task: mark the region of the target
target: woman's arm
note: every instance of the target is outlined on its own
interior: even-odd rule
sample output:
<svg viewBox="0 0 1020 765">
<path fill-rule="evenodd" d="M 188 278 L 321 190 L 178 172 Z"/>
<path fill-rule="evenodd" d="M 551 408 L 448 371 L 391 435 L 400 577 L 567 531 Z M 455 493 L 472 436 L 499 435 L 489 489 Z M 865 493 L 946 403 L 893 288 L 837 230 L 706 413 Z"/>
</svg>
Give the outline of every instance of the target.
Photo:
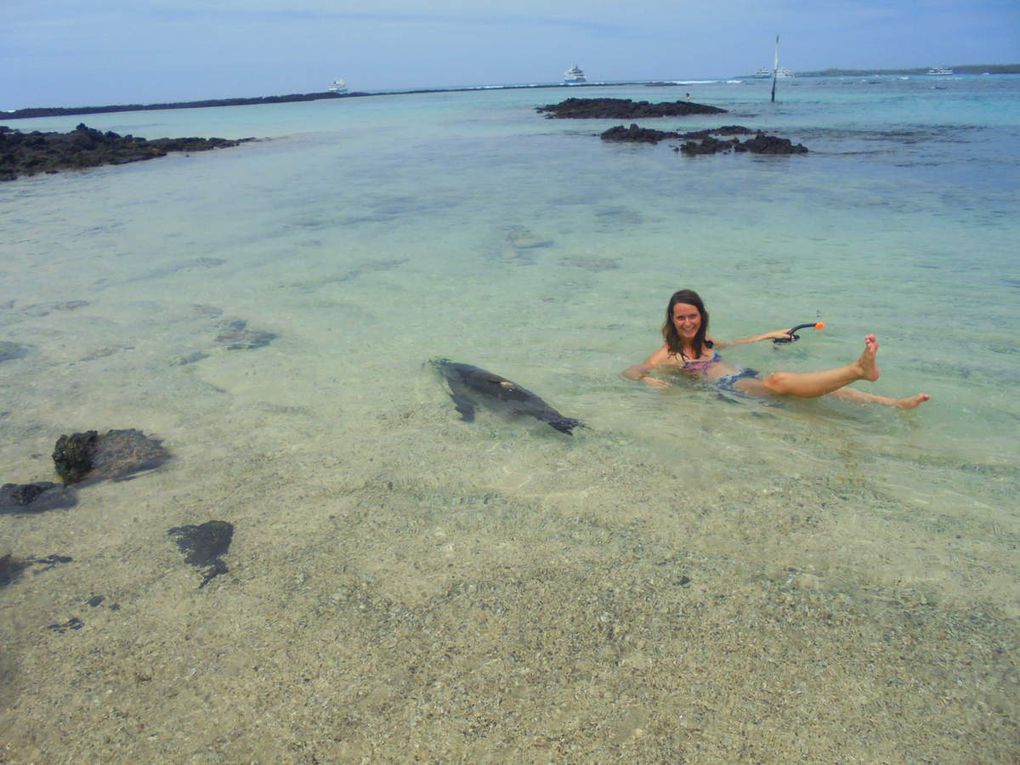
<svg viewBox="0 0 1020 765">
<path fill-rule="evenodd" d="M 774 331 L 751 337 L 725 341 L 712 339 L 715 348 L 722 348 L 742 344 L 749 344 L 771 339 L 778 339 L 789 338 L 791 332 L 787 329 Z"/>
<path fill-rule="evenodd" d="M 622 374 L 625 378 L 633 380 L 640 380 L 650 387 L 661 388 L 669 387 L 669 383 L 663 380 L 649 376 L 651 372 L 657 367 L 665 365 L 669 357 L 669 348 L 665 344 L 652 354 L 641 364 L 637 364 L 627 368 Z"/>
</svg>

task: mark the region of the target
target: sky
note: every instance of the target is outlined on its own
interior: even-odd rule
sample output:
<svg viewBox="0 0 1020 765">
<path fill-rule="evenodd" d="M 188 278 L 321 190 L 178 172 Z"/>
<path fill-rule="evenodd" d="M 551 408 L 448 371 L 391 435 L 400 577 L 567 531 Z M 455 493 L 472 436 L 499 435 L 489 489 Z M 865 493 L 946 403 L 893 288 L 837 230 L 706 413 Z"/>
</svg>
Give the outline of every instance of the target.
<svg viewBox="0 0 1020 765">
<path fill-rule="evenodd" d="M 334 0 L 2 0 L 4 22 L 0 34 L 0 109 L 162 102 L 318 92 L 340 77 L 355 91 L 559 81 L 567 67 L 579 63 L 591 80 L 708 79 L 742 76 L 772 64 L 775 35 L 781 35 L 780 64 L 797 72 L 831 68 L 898 68 L 961 64 L 1020 63 L 1020 0 L 729 0 L 719 3 L 666 0 L 555 2 L 532 0 L 376 0 L 356 3 Z"/>
</svg>

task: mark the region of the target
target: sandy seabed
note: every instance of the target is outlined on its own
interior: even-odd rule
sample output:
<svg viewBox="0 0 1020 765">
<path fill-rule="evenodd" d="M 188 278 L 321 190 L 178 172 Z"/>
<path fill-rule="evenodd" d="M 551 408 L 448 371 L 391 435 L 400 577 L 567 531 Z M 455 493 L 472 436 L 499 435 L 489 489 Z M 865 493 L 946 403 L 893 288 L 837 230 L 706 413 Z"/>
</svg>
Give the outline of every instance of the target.
<svg viewBox="0 0 1020 765">
<path fill-rule="evenodd" d="M 318 408 L 259 403 L 245 383 L 246 352 L 173 391 L 207 415 L 187 420 L 161 404 L 143 425 L 174 452 L 173 462 L 131 481 L 85 487 L 73 510 L 0 518 L 12 551 L 25 556 L 70 555 L 73 562 L 45 571 L 32 569 L 0 591 L 0 761 L 15 763 L 148 762 L 229 763 L 489 762 L 1012 763 L 1018 758 L 1016 531 L 965 508 L 951 514 L 897 492 L 854 458 L 823 460 L 809 470 L 782 469 L 766 454 L 724 438 L 708 442 L 698 465 L 664 458 L 654 442 L 594 419 L 571 440 L 546 428 L 483 414 L 473 425 L 459 422 L 435 379 L 424 371 L 411 400 L 394 384 L 380 383 L 393 407 L 343 410 L 332 420 Z M 165 529 L 215 518 L 235 525 L 227 572 L 200 590 L 201 572 L 185 564 Z M 46 477 L 55 424 L 20 430 L 7 424 L 18 445 L 13 470 L 29 481 Z M 782 423 L 788 438 L 816 438 L 816 451 L 845 449 L 838 441 Z M 85 622 L 81 630 L 48 630 L 74 617 Z M 909 468 L 939 474 L 922 460 Z"/>
</svg>

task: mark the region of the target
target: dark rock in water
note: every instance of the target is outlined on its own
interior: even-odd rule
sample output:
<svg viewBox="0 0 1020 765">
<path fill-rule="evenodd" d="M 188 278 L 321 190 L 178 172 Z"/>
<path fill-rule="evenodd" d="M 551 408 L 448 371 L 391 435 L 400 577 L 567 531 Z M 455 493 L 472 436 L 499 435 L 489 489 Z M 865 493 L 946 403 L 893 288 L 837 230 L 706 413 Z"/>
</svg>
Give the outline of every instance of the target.
<svg viewBox="0 0 1020 765">
<path fill-rule="evenodd" d="M 168 535 L 175 538 L 179 549 L 185 554 L 187 563 L 199 567 L 209 566 L 199 587 L 203 587 L 216 576 L 227 573 L 228 569 L 220 557 L 226 553 L 232 540 L 233 528 L 231 523 L 213 520 L 197 526 L 189 525 L 168 529 Z"/>
<path fill-rule="evenodd" d="M 605 131 L 601 135 L 601 140 L 613 142 L 648 143 L 657 143 L 664 140 L 678 139 L 677 131 L 663 131 L 639 127 L 636 123 L 631 123 L 630 127 L 616 126 Z"/>
<path fill-rule="evenodd" d="M 246 320 L 234 320 L 221 323 L 221 332 L 216 338 L 216 342 L 225 346 L 227 350 L 246 350 L 259 348 L 267 345 L 276 338 L 275 334 L 268 332 L 248 329 Z"/>
<path fill-rule="evenodd" d="M 699 140 L 688 140 L 679 147 L 679 151 L 688 156 L 704 155 L 730 151 L 772 155 L 783 155 L 807 153 L 808 149 L 800 144 L 794 144 L 789 139 L 758 133 L 752 138 L 742 142 L 738 139 L 719 140 L 714 135 L 727 134 L 742 134 L 750 131 L 739 126 L 730 126 L 719 130 L 701 131 L 684 134 L 680 137 Z"/>
<path fill-rule="evenodd" d="M 15 343 L 7 341 L 0 341 L 0 362 L 21 358 L 27 354 L 28 349 Z"/>
<path fill-rule="evenodd" d="M 507 379 L 483 369 L 471 365 L 453 362 L 447 359 L 435 359 L 431 362 L 446 380 L 454 403 L 463 420 L 470 422 L 474 420 L 477 405 L 484 405 L 492 409 L 510 414 L 531 416 L 561 432 L 572 435 L 572 429 L 584 425 L 578 420 L 563 416 L 535 394 Z"/>
<path fill-rule="evenodd" d="M 106 598 L 102 595 L 96 595 L 84 602 L 91 607 L 98 607 Z"/>
<path fill-rule="evenodd" d="M 788 139 L 759 133 L 755 137 L 744 142 L 735 148 L 736 152 L 746 151 L 756 154 L 783 155 L 807 153 L 808 149 L 801 144 L 794 144 Z"/>
<path fill-rule="evenodd" d="M 727 110 L 712 106 L 704 105 L 688 101 L 667 102 L 654 104 L 646 101 L 637 102 L 627 99 L 599 98 L 595 99 L 569 98 L 559 103 L 536 107 L 537 112 L 546 114 L 547 118 L 599 119 L 629 119 L 686 116 L 697 114 L 708 114 L 725 113 Z"/>
<path fill-rule="evenodd" d="M 0 514 L 24 514 L 45 512 L 49 510 L 70 508 L 77 504 L 77 498 L 73 490 L 51 482 L 40 482 L 25 484 L 4 484 L 0 489 Z"/>
<path fill-rule="evenodd" d="M 58 475 L 64 480 L 65 484 L 75 483 L 82 480 L 92 469 L 98 442 L 98 431 L 88 431 L 84 433 L 75 433 L 71 435 L 61 435 L 56 443 L 54 451 L 52 455 Z"/>
<path fill-rule="evenodd" d="M 84 481 L 93 482 L 107 479 L 126 480 L 138 473 L 158 467 L 171 458 L 160 440 L 147 436 L 137 429 L 109 430 L 101 437 L 94 431 L 61 436 L 57 442 L 53 456 L 57 471 L 67 484 Z"/>
<path fill-rule="evenodd" d="M 684 139 L 703 139 L 715 135 L 747 135 L 755 133 L 755 131 L 747 127 L 736 125 L 729 125 L 714 129 L 705 129 L 697 131 L 692 131 L 679 134 L 679 138 Z"/>
<path fill-rule="evenodd" d="M 536 249 L 548 247 L 554 243 L 551 240 L 545 239 L 535 234 L 530 230 L 523 226 L 512 226 L 509 230 L 506 239 L 508 245 L 517 250 Z"/>
<path fill-rule="evenodd" d="M 174 363 L 178 365 L 182 366 L 198 362 L 208 357 L 208 354 L 200 351 L 196 351 L 184 356 L 178 357 Z"/>
<path fill-rule="evenodd" d="M 149 140 L 128 135 L 121 136 L 111 131 L 104 132 L 79 124 L 73 132 L 65 133 L 34 131 L 26 134 L 0 125 L 0 180 L 14 180 L 20 175 L 32 175 L 72 169 L 82 169 L 111 164 L 116 165 L 165 156 L 169 152 L 194 152 L 236 146 L 250 139 L 228 140 L 217 138 L 164 138 Z"/>
<path fill-rule="evenodd" d="M 734 138 L 727 140 L 720 140 L 712 136 L 708 136 L 700 141 L 687 141 L 681 145 L 679 151 L 687 156 L 712 154 L 734 150 L 740 143 L 739 139 Z"/>
<path fill-rule="evenodd" d="M 59 633 L 63 633 L 69 631 L 78 631 L 84 626 L 84 622 L 79 617 L 73 617 L 65 623 L 61 624 L 53 624 L 49 625 L 49 629 Z"/>
</svg>

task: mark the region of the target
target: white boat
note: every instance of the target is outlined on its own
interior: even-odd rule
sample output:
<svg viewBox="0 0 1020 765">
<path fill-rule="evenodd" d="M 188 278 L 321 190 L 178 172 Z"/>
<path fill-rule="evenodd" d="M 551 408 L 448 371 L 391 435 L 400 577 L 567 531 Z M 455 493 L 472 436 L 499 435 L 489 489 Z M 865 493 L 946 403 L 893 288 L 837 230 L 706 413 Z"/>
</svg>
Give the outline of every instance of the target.
<svg viewBox="0 0 1020 765">
<path fill-rule="evenodd" d="M 587 82 L 585 73 L 580 69 L 578 65 L 575 64 L 563 74 L 563 84 L 578 84 Z"/>
<path fill-rule="evenodd" d="M 942 66 L 935 67 L 931 67 L 927 72 L 928 75 L 935 76 L 944 76 L 953 75 L 954 71 L 950 68 Z"/>
<path fill-rule="evenodd" d="M 327 92 L 338 94 L 345 94 L 349 91 L 346 82 L 342 79 L 335 80 L 328 88 Z"/>
</svg>

